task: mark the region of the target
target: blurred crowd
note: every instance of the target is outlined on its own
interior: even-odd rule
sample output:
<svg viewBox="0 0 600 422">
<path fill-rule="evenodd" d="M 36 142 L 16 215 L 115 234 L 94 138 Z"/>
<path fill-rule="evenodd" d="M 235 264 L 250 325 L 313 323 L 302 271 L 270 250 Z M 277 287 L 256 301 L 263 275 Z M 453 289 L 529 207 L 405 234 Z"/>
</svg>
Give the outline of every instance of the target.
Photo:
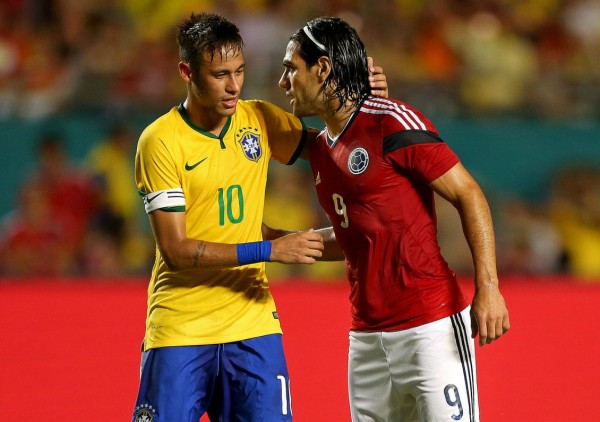
<svg viewBox="0 0 600 422">
<path fill-rule="evenodd" d="M 12 212 L 0 217 L 0 276 L 68 275 L 148 275 L 154 258 L 154 243 L 133 180 L 133 156 L 138 133 L 124 122 L 131 112 L 157 117 L 186 97 L 177 69 L 178 55 L 173 26 L 192 11 L 208 10 L 222 13 L 239 25 L 246 43 L 247 77 L 242 97 L 266 99 L 287 109 L 287 100 L 277 86 L 286 40 L 306 21 L 320 15 L 340 15 L 358 29 L 370 55 L 385 69 L 392 95 L 418 107 L 431 117 L 492 117 L 523 116 L 547 119 L 596 119 L 600 114 L 600 4 L 599 0 L 498 0 L 492 1 L 428 0 L 166 0 L 0 0 L 0 119 L 44 119 L 77 111 L 117 116 L 105 139 L 92 147 L 83 162 L 72 162 L 60 132 L 44 132 L 36 146 L 37 167 L 20 185 Z M 497 230 L 498 262 L 500 273 L 539 274 L 565 273 L 594 278 L 600 274 L 600 168 L 575 166 L 560 170 L 549 183 L 552 192 L 545 203 L 530 203 L 522 198 L 490 198 Z M 264 215 L 266 223 L 284 229 L 304 229 L 328 224 L 315 199 L 310 172 L 306 165 L 272 167 Z M 457 273 L 470 274 L 472 265 L 456 210 L 438 200 L 439 237 L 443 253 Z M 320 263 L 311 267 L 268 264 L 271 278 L 304 277 L 340 280 L 345 271 L 342 263 Z"/>
<path fill-rule="evenodd" d="M 286 100 L 275 84 L 282 70 L 281 62 L 287 38 L 308 20 L 320 15 L 336 15 L 345 19 L 358 29 L 370 55 L 385 69 L 393 96 L 417 105 L 428 114 L 457 115 L 522 114 L 566 119 L 598 116 L 600 109 L 600 3 L 596 0 L 441 0 L 172 0 L 1 0 L 0 5 L 0 116 L 18 116 L 36 118 L 70 110 L 147 110 L 158 113 L 182 98 L 183 87 L 176 72 L 177 50 L 174 35 L 174 25 L 192 11 L 207 10 L 220 12 L 238 24 L 246 41 L 248 81 L 244 97 L 259 97 L 280 104 Z"/>
<path fill-rule="evenodd" d="M 117 120 L 109 129 L 105 138 L 91 147 L 83 160 L 72 162 L 62 133 L 45 132 L 37 142 L 35 167 L 20 183 L 13 210 L 0 217 L 0 276 L 81 276 L 104 277 L 149 275 L 154 260 L 155 246 L 141 199 L 135 188 L 133 177 L 133 156 L 138 134 L 126 123 Z M 498 267 L 500 274 L 536 275 L 569 274 L 592 280 L 600 277 L 600 167 L 573 165 L 560 169 L 549 182 L 549 193 L 547 200 L 530 202 L 523 198 L 496 197 L 493 192 L 488 194 L 496 228 Z M 306 162 L 300 160 L 295 166 L 285 166 L 274 161 L 271 165 L 265 207 L 264 221 L 274 227 L 292 230 L 323 227 L 329 224 L 316 199 L 311 170 Z M 453 269 L 464 276 L 472 273 L 471 257 L 457 212 L 447 201 L 436 198 L 440 244 L 443 254 Z M 295 266 L 268 263 L 268 273 L 273 280 L 301 278 L 305 279 L 339 281 L 344 278 L 345 268 L 342 262 Z"/>
<path fill-rule="evenodd" d="M 80 275 L 107 276 L 130 275 L 149 271 L 155 247 L 148 235 L 143 209 L 133 181 L 133 153 L 137 136 L 125 123 L 115 123 L 111 128 L 106 139 L 94 146 L 89 152 L 83 163 L 75 164 L 70 159 L 63 134 L 51 132 L 42 135 L 36 148 L 37 164 L 25 180 L 21 181 L 13 210 L 2 217 L 0 229 L 0 274 L 11 276 L 57 275 L 62 276 Z"/>
</svg>

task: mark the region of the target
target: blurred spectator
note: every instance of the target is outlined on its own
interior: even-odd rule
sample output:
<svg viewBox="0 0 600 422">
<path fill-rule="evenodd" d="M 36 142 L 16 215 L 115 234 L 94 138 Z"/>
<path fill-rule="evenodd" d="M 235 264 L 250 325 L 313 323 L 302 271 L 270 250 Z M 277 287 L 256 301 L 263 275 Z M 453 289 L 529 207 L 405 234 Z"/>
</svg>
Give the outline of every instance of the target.
<svg viewBox="0 0 600 422">
<path fill-rule="evenodd" d="M 596 59 L 600 53 L 600 2 L 596 0 L 535 0 L 492 2 L 449 0 L 383 0 L 371 2 L 348 0 L 221 0 L 154 2 L 150 0 L 129 0 L 122 2 L 103 2 L 99 0 L 26 2 L 15 0 L 0 2 L 0 115 L 23 113 L 30 117 L 39 117 L 68 110 L 158 110 L 182 95 L 178 84 L 173 84 L 174 24 L 192 11 L 209 10 L 223 13 L 238 23 L 247 41 L 248 70 L 256 84 L 247 87 L 246 97 L 260 97 L 285 106 L 285 101 L 274 79 L 280 72 L 285 41 L 299 24 L 320 14 L 339 15 L 358 28 L 369 52 L 387 73 L 391 94 L 433 112 L 448 114 L 466 113 L 489 116 L 530 114 L 564 118 L 597 116 L 600 108 L 600 71 Z M 30 102 L 34 108 L 17 107 L 16 100 Z"/>
<path fill-rule="evenodd" d="M 132 127 L 125 123 L 117 122 L 110 126 L 107 136 L 102 140 L 94 145 L 89 152 L 85 161 L 86 169 L 92 176 L 96 184 L 99 194 L 100 207 L 122 220 L 133 220 L 137 216 L 140 204 L 139 197 L 131 186 L 134 175 L 133 160 L 137 137 Z"/>
<path fill-rule="evenodd" d="M 96 206 L 96 196 L 91 178 L 86 172 L 71 164 L 62 136 L 55 133 L 47 133 L 41 137 L 38 149 L 38 166 L 26 181 L 22 189 L 26 190 L 36 186 L 46 192 L 50 208 L 59 225 L 63 227 L 66 242 L 73 250 L 77 250 L 80 245 L 86 230 L 89 219 Z"/>
<path fill-rule="evenodd" d="M 15 106 L 14 114 L 21 117 L 31 119 L 37 119 L 56 114 L 64 110 L 70 101 L 78 79 L 77 71 L 71 59 L 70 51 L 58 36 L 55 26 L 41 26 L 31 33 L 31 42 L 29 48 L 29 52 L 23 65 L 21 78 L 17 86 L 19 94 Z"/>
<path fill-rule="evenodd" d="M 73 273 L 76 265 L 69 246 L 65 241 L 65 234 L 62 226 L 58 224 L 49 202 L 46 191 L 40 186 L 34 185 L 20 192 L 15 209 L 2 220 L 0 228 L 0 273 L 9 276 L 52 276 Z"/>
<path fill-rule="evenodd" d="M 245 47 L 249 53 L 245 54 L 246 70 L 252 83 L 245 85 L 243 95 L 247 98 L 263 98 L 263 92 L 271 92 L 276 89 L 278 80 L 281 75 L 282 68 L 281 64 L 286 42 L 297 27 L 294 23 L 295 17 L 290 16 L 289 0 L 266 0 L 264 8 L 246 7 L 240 2 L 227 2 L 229 6 L 225 15 L 237 24 L 244 39 Z M 280 99 L 286 98 L 282 94 Z M 224 7 L 221 2 L 220 7 Z"/>
<path fill-rule="evenodd" d="M 137 110 L 149 113 L 154 113 L 164 109 L 166 104 L 175 104 L 185 97 L 185 93 L 179 80 L 179 73 L 172 71 L 178 61 L 177 51 L 172 48 L 170 44 L 174 41 L 170 37 L 160 40 L 147 40 L 140 43 L 139 48 L 132 51 L 129 59 L 115 78 L 114 85 L 109 101 L 110 107 L 110 113 L 115 114 L 126 115 L 132 111 Z M 145 63 L 144 67 L 139 65 Z"/>
<path fill-rule="evenodd" d="M 118 96 L 117 87 L 117 82 L 119 78 L 127 69 L 133 59 L 132 55 L 139 47 L 132 27 L 128 22 L 122 11 L 110 9 L 96 11 L 88 15 L 80 55 L 81 76 L 76 94 L 79 105 L 93 111 L 108 109 L 114 107 L 113 96 Z M 144 60 L 143 64 L 135 62 L 136 65 L 147 65 Z"/>
<path fill-rule="evenodd" d="M 4 233 L 8 239 L 6 255 L 8 260 L 13 260 L 17 267 L 31 259 L 28 268 L 20 269 L 24 274 L 35 275 L 46 274 L 73 274 L 79 271 L 79 258 L 89 219 L 96 206 L 94 188 L 91 180 L 88 175 L 70 164 L 65 149 L 64 141 L 60 135 L 48 132 L 41 137 L 37 148 L 38 163 L 22 186 L 19 194 L 17 208 L 6 221 Z M 18 270 L 9 262 L 9 270 L 14 272 Z"/>
<path fill-rule="evenodd" d="M 512 30 L 510 17 L 490 10 L 481 10 L 469 15 L 464 23 L 464 28 L 456 33 L 452 42 L 463 63 L 463 70 L 460 95 L 469 112 L 476 115 L 505 114 L 522 109 L 537 72 L 537 65 L 535 48 L 528 39 L 521 37 Z"/>
<path fill-rule="evenodd" d="M 86 273 L 101 275 L 130 274 L 147 270 L 152 252 L 148 246 L 154 244 L 147 236 L 145 227 L 139 227 L 139 221 L 147 221 L 139 218 L 143 207 L 135 189 L 134 178 L 134 151 L 137 140 L 136 132 L 127 123 L 117 122 L 111 126 L 107 137 L 92 148 L 86 160 L 86 167 L 93 178 L 97 195 L 97 205 L 90 222 L 83 250 L 83 268 Z"/>
<path fill-rule="evenodd" d="M 562 170 L 555 177 L 550 208 L 551 216 L 560 234 L 565 249 L 567 266 L 571 273 L 580 276 L 592 278 L 600 276 L 600 168 L 582 165 L 569 167 Z"/>
<path fill-rule="evenodd" d="M 497 255 L 499 272 L 503 274 L 532 274 L 536 275 L 558 273 L 563 271 L 563 248 L 562 241 L 558 232 L 546 210 L 539 206 L 535 206 L 518 199 L 505 199 L 497 206 L 498 246 L 498 251 Z"/>
<path fill-rule="evenodd" d="M 9 115 L 13 112 L 17 98 L 17 86 L 24 64 L 27 47 L 27 34 L 23 24 L 24 19 L 22 14 L 18 14 L 19 10 L 12 10 L 7 3 L 0 2 L 0 116 L 5 116 Z"/>
</svg>

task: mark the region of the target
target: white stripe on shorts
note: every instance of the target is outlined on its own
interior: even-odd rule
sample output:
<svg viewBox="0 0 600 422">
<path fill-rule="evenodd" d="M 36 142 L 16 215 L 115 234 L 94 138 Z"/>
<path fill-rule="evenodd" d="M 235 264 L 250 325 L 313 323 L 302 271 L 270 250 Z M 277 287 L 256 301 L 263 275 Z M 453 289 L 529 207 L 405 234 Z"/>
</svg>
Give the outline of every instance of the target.
<svg viewBox="0 0 600 422">
<path fill-rule="evenodd" d="M 468 335 L 461 313 L 451 315 L 451 320 L 454 331 L 455 338 L 463 369 L 463 373 L 465 380 L 465 384 L 467 389 L 469 412 L 470 417 L 469 421 L 474 422 L 475 418 L 474 413 L 474 377 L 473 364 L 469 348 Z"/>
</svg>

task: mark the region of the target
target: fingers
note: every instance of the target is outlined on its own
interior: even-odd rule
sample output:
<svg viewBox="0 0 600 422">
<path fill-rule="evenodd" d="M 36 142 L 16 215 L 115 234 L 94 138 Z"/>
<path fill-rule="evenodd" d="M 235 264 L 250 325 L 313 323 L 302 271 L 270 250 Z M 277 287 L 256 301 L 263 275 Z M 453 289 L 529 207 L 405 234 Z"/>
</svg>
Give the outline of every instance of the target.
<svg viewBox="0 0 600 422">
<path fill-rule="evenodd" d="M 375 66 L 373 62 L 373 58 L 368 56 L 368 63 L 369 78 L 372 88 L 374 83 L 380 88 L 385 87 L 381 84 L 382 80 L 384 83 L 386 79 L 382 66 Z"/>
<path fill-rule="evenodd" d="M 386 76 L 382 74 L 376 74 L 369 76 L 369 83 L 372 88 L 384 88 L 388 85 L 387 84 Z"/>
<path fill-rule="evenodd" d="M 322 242 L 316 241 L 308 241 L 300 245 L 302 252 L 305 254 L 303 255 L 319 258 L 322 256 L 322 251 L 324 250 L 324 246 Z"/>
<path fill-rule="evenodd" d="M 321 243 L 317 242 L 311 242 L 306 244 L 301 248 L 291 251 L 290 250 L 291 256 L 286 262 L 289 263 L 310 264 L 314 264 L 318 258 L 322 257 L 323 253 L 322 254 L 323 247 Z"/>
<path fill-rule="evenodd" d="M 381 66 L 374 66 L 369 69 L 370 76 L 369 74 L 369 79 L 370 81 L 374 81 L 385 80 L 386 77 Z"/>
<path fill-rule="evenodd" d="M 369 70 L 369 76 L 378 75 L 383 75 L 383 68 L 380 66 L 375 66 L 373 63 L 373 57 L 367 57 L 367 67 Z"/>
<path fill-rule="evenodd" d="M 378 97 L 385 97 L 384 92 L 385 94 L 385 90 L 379 89 L 371 89 L 371 95 Z"/>
<path fill-rule="evenodd" d="M 472 334 L 472 338 L 476 338 L 476 337 L 479 333 L 479 329 L 477 319 L 472 310 L 471 311 L 471 324 Z"/>
<path fill-rule="evenodd" d="M 272 251 L 271 260 L 275 262 L 289 263 L 312 264 L 323 255 L 324 245 L 322 236 L 314 231 L 310 231 L 291 234 L 272 241 Z"/>
<path fill-rule="evenodd" d="M 298 237 L 299 245 L 303 247 L 307 247 L 311 249 L 316 249 L 321 251 L 324 250 L 324 242 L 323 237 L 319 234 L 310 229 L 309 231 L 295 234 Z"/>
<path fill-rule="evenodd" d="M 371 95 L 376 96 L 387 98 L 388 94 L 387 87 L 387 83 L 386 76 L 381 73 L 382 71 L 381 67 L 373 67 L 374 74 L 369 77 L 371 91 Z"/>
<path fill-rule="evenodd" d="M 485 323 L 481 325 L 477 324 L 479 325 L 479 346 L 482 347 L 487 344 L 491 342 L 488 337 L 487 323 L 486 325 Z"/>
<path fill-rule="evenodd" d="M 479 344 L 482 348 L 485 344 L 490 344 L 498 339 L 509 330 L 510 324 L 508 320 L 508 315 L 495 318 L 482 318 L 478 319 L 474 318 L 472 321 L 472 326 L 476 325 L 478 330 L 479 338 Z M 477 331 L 473 329 L 473 337 L 477 336 Z"/>
<path fill-rule="evenodd" d="M 497 340 L 510 329 L 509 314 L 506 304 L 503 297 L 496 286 L 494 288 L 478 289 L 475 294 L 471 308 L 472 326 L 477 328 L 472 333 L 473 337 L 479 334 L 479 345 L 483 346 Z"/>
<path fill-rule="evenodd" d="M 507 314 L 503 319 L 502 324 L 502 332 L 503 334 L 507 332 L 510 328 L 510 324 L 509 317 Z"/>
<path fill-rule="evenodd" d="M 317 240 L 322 242 L 323 241 L 323 237 L 318 233 L 313 230 L 315 229 L 309 229 L 309 230 L 305 232 L 301 232 L 294 234 L 297 236 L 305 238 L 309 240 Z"/>
</svg>

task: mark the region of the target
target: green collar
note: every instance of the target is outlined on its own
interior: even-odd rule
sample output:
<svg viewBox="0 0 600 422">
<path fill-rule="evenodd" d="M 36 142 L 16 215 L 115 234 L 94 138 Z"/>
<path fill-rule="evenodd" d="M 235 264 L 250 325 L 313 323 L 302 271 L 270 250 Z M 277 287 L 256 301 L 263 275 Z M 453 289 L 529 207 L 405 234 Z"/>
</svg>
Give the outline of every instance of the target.
<svg viewBox="0 0 600 422">
<path fill-rule="evenodd" d="M 211 132 L 204 129 L 198 126 L 192 122 L 185 108 L 181 102 L 177 108 L 180 115 L 185 122 L 189 126 L 196 131 L 208 137 L 215 139 L 219 139 L 221 144 L 221 148 L 225 148 L 224 144 L 223 139 L 229 128 L 231 126 L 232 116 L 228 117 L 226 122 L 219 135 L 217 136 Z"/>
</svg>

